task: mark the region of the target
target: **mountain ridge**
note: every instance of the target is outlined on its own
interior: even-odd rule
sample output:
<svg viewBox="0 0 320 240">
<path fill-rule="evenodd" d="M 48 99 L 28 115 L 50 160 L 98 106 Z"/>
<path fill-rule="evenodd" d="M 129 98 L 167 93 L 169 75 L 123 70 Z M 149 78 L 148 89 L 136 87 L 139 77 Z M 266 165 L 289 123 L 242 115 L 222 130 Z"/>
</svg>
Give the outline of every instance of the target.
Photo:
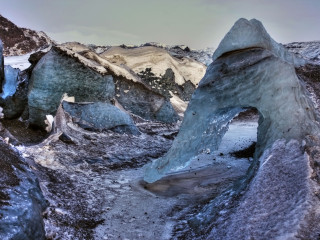
<svg viewBox="0 0 320 240">
<path fill-rule="evenodd" d="M 0 38 L 2 41 L 4 46 L 3 51 L 4 56 L 14 56 L 21 55 L 46 48 L 53 44 L 54 42 L 47 34 L 42 31 L 37 31 L 26 28 L 21 28 L 16 25 L 12 22 L 0 14 Z"/>
</svg>

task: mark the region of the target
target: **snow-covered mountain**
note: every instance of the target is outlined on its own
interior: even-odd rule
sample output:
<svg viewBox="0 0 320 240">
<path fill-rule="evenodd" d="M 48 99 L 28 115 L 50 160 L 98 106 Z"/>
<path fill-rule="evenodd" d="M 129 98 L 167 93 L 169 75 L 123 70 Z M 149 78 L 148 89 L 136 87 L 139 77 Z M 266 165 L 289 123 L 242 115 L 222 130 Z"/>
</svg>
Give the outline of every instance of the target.
<svg viewBox="0 0 320 240">
<path fill-rule="evenodd" d="M 3 52 L 5 56 L 13 56 L 22 55 L 45 48 L 49 46 L 53 43 L 53 40 L 48 37 L 44 32 L 40 31 L 36 31 L 29 29 L 25 28 L 21 28 L 16 25 L 4 17 L 0 15 L 0 39 L 2 40 L 4 47 Z"/>
</svg>

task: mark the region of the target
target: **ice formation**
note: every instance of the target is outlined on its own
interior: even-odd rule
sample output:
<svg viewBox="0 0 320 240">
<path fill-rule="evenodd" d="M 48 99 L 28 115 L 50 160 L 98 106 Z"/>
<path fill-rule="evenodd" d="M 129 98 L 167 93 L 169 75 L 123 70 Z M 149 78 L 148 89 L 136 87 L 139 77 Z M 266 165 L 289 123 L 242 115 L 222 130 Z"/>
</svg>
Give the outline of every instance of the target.
<svg viewBox="0 0 320 240">
<path fill-rule="evenodd" d="M 4 65 L 3 50 L 3 44 L 0 38 L 0 82 L 1 86 L 4 80 Z"/>
<path fill-rule="evenodd" d="M 45 127 L 44 120 L 46 119 L 46 115 L 55 115 L 61 99 L 64 93 L 74 96 L 77 102 L 94 102 L 98 101 L 105 102 L 109 102 L 114 97 L 115 87 L 113 81 L 112 76 L 108 75 L 102 75 L 91 68 L 87 68 L 79 61 L 74 57 L 69 56 L 57 48 L 54 48 L 45 55 L 37 64 L 32 72 L 29 87 L 28 99 L 29 115 L 29 122 L 34 125 Z"/>
<path fill-rule="evenodd" d="M 106 130 L 111 130 L 115 132 L 124 133 L 124 132 L 133 134 L 138 135 L 139 131 L 130 116 L 130 115 L 109 103 L 103 103 L 99 102 L 93 103 L 72 103 L 64 101 L 63 100 L 62 105 L 63 109 L 69 114 L 71 115 L 75 122 L 83 128 L 89 130 L 99 131 Z"/>
<path fill-rule="evenodd" d="M 4 73 L 5 77 L 4 80 L 5 80 L 3 84 L 1 97 L 4 98 L 11 96 L 15 93 L 18 83 L 17 84 L 18 76 L 20 70 L 6 65 L 4 69 Z"/>
<path fill-rule="evenodd" d="M 227 130 L 229 122 L 240 112 L 249 107 L 253 107 L 257 109 L 260 115 L 255 156 L 245 184 L 255 175 L 248 191 L 242 196 L 233 216 L 226 217 L 214 215 L 215 210 L 227 205 L 223 196 L 214 200 L 193 220 L 200 229 L 214 223 L 215 228 L 211 226 L 211 238 L 218 239 L 246 239 L 250 237 L 257 239 L 271 239 L 301 236 L 312 239 L 319 229 L 318 225 L 312 225 L 311 221 L 319 221 L 319 209 L 312 207 L 320 201 L 314 194 L 318 187 L 311 178 L 310 164 L 317 155 L 308 156 L 306 149 L 317 145 L 319 130 L 318 116 L 304 86 L 296 75 L 294 65 L 302 65 L 303 61 L 289 53 L 269 36 L 259 21 L 239 19 L 222 41 L 213 56 L 214 61 L 208 68 L 204 77 L 200 82 L 198 88 L 193 95 L 188 107 L 179 133 L 169 151 L 162 157 L 153 162 L 146 167 L 145 181 L 152 182 L 156 181 L 170 171 L 177 170 L 186 167 L 191 160 L 206 149 L 213 151 L 217 149 L 223 136 Z M 308 226 L 309 233 L 303 233 L 301 225 Z"/>
<path fill-rule="evenodd" d="M 0 239 L 45 239 L 45 234 L 42 216 L 43 211 L 47 208 L 47 203 L 41 191 L 38 180 L 25 159 L 21 157 L 18 151 L 10 146 L 2 140 L 0 140 L 0 157 L 1 173 L 0 178 L 1 182 L 0 195 Z"/>
</svg>

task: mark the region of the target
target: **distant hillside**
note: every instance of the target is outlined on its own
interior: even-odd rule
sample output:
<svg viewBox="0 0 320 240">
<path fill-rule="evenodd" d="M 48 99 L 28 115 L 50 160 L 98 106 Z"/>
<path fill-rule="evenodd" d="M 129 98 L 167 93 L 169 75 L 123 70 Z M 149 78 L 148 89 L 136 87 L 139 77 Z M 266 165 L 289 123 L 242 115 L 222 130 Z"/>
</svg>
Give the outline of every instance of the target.
<svg viewBox="0 0 320 240">
<path fill-rule="evenodd" d="M 8 56 L 21 55 L 47 47 L 48 46 L 54 42 L 42 31 L 39 32 L 25 28 L 21 28 L 17 26 L 13 23 L 4 17 L 0 15 L 0 39 L 2 40 L 4 47 L 4 56 Z"/>
</svg>

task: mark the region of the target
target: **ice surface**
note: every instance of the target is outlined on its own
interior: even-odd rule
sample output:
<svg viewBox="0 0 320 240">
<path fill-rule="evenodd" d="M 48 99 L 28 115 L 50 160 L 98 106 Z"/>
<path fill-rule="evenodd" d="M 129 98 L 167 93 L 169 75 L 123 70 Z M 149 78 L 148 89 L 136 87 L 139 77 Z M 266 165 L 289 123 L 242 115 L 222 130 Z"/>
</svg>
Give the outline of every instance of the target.
<svg viewBox="0 0 320 240">
<path fill-rule="evenodd" d="M 1 96 L 3 99 L 9 96 L 12 96 L 15 92 L 18 84 L 17 81 L 20 70 L 16 68 L 12 68 L 11 66 L 5 66 L 4 69 L 5 80 L 4 82 L 2 91 Z"/>
<path fill-rule="evenodd" d="M 27 54 L 19 56 L 9 56 L 4 58 L 4 63 L 5 65 L 9 65 L 14 68 L 19 68 L 21 71 L 26 69 L 31 65 L 29 61 L 28 60 L 30 56 L 33 53 L 28 53 L 30 54 Z"/>
</svg>

